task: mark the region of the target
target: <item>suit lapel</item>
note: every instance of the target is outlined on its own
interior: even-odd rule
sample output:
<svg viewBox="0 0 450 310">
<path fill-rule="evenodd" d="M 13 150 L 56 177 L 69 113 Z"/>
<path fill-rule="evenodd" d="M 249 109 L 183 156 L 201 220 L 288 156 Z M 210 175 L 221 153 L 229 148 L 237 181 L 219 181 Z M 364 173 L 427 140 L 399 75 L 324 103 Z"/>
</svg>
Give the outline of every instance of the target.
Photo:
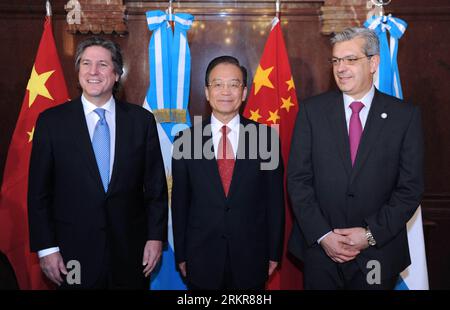
<svg viewBox="0 0 450 310">
<path fill-rule="evenodd" d="M 331 132 L 338 146 L 340 156 L 344 165 L 345 170 L 348 176 L 351 174 L 352 168 L 350 152 L 349 140 L 348 133 L 346 125 L 345 112 L 344 107 L 343 98 L 340 93 L 339 96 L 334 100 L 330 104 L 331 113 L 328 114 L 329 121 L 332 129 Z"/>
<path fill-rule="evenodd" d="M 216 189 L 218 194 L 225 199 L 226 198 L 218 168 L 217 160 L 213 157 L 212 159 L 208 159 L 204 158 L 203 151 L 202 149 L 202 157 L 201 161 L 202 165 L 212 184 L 212 187 Z M 212 141 L 212 135 L 210 123 L 210 118 L 209 121 L 204 122 L 202 125 L 202 146 L 204 147 L 208 140 L 211 146 L 211 151 L 214 155 L 214 149 Z M 204 129 L 209 125 L 209 130 Z M 195 141 L 196 136 L 191 138 Z M 194 149 L 194 145 L 192 145 L 192 150 Z"/>
<path fill-rule="evenodd" d="M 379 91 L 375 90 L 375 94 L 363 132 L 358 149 L 353 169 L 351 174 L 350 183 L 353 182 L 358 172 L 361 168 L 368 156 L 373 146 L 376 142 L 380 132 L 384 126 L 385 120 L 381 116 L 382 113 L 388 112 L 384 102 L 383 102 L 379 95 Z"/>
<path fill-rule="evenodd" d="M 103 185 L 101 179 L 91 141 L 82 104 L 80 98 L 74 100 L 73 111 L 73 116 L 69 117 L 68 119 L 74 140 L 77 145 L 80 152 L 86 161 L 89 170 L 92 176 L 96 181 L 99 187 L 99 188 L 103 189 Z"/>
<path fill-rule="evenodd" d="M 228 198 L 232 196 L 232 194 L 236 191 L 239 186 L 240 181 L 244 178 L 245 172 L 249 166 L 244 163 L 248 157 L 245 151 L 249 149 L 248 142 L 245 138 L 245 132 L 240 127 L 239 133 L 238 144 L 238 148 L 236 154 L 245 154 L 244 158 L 240 158 L 240 156 L 236 156 L 236 159 L 229 191 Z M 240 115 L 240 124 L 245 127 L 248 123 L 248 121 Z"/>
<path fill-rule="evenodd" d="M 131 141 L 132 137 L 132 122 L 129 118 L 126 110 L 126 106 L 117 101 L 116 102 L 116 116 L 115 145 L 114 160 L 112 170 L 111 178 L 107 193 L 108 194 L 113 190 L 118 178 L 118 173 L 121 169 L 120 170 L 120 165 L 125 161 L 126 157 L 125 153 L 127 149 L 127 141 Z"/>
</svg>

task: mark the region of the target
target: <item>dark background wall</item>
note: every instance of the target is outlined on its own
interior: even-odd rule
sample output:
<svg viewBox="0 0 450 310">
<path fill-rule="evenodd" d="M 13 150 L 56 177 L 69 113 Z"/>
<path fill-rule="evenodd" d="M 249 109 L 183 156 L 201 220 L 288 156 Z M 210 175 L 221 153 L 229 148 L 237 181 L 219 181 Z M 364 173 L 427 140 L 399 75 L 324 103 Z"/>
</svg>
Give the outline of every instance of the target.
<svg viewBox="0 0 450 310">
<path fill-rule="evenodd" d="M 422 107 L 426 145 L 426 167 L 425 171 L 426 191 L 422 206 L 424 220 L 430 288 L 435 289 L 450 289 L 450 248 L 447 243 L 450 233 L 450 83 L 450 39 L 448 33 L 450 26 L 450 3 L 446 0 L 394 0 L 385 11 L 408 22 L 407 31 L 400 41 L 398 60 L 405 99 L 415 102 Z M 270 22 L 274 14 L 273 1 L 202 1 L 188 0 L 174 3 L 175 12 L 186 12 L 194 14 L 196 22 L 188 34 L 192 57 L 190 108 L 191 115 L 207 115 L 209 111 L 204 96 L 203 87 L 204 73 L 208 62 L 217 55 L 226 54 L 236 55 L 249 70 L 249 84 L 257 67 L 270 27 Z M 45 9 L 45 0 L 20 0 L 10 1 L 0 0 L 0 181 L 2 177 L 8 148 L 22 102 L 42 32 Z M 335 87 L 330 67 L 327 62 L 330 52 L 328 37 L 320 34 L 320 8 L 325 1 L 292 1 L 283 1 L 282 26 L 299 100 Z M 137 105 L 143 102 L 148 85 L 148 44 L 151 34 L 147 27 L 145 16 L 146 10 L 167 9 L 162 1 L 123 1 L 127 8 L 127 17 L 128 35 L 106 35 L 121 45 L 124 53 L 126 74 L 122 80 L 122 90 L 118 96 Z M 73 57 L 77 43 L 89 36 L 81 34 L 74 35 L 67 32 L 64 7 L 67 1 L 53 0 L 53 29 L 70 96 L 75 97 L 79 95 L 73 63 Z"/>
</svg>

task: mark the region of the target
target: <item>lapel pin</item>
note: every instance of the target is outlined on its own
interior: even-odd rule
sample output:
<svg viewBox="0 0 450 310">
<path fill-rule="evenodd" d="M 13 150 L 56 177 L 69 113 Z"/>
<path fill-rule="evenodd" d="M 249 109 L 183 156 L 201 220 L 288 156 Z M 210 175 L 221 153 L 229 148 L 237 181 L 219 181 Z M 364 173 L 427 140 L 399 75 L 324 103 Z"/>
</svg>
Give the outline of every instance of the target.
<svg viewBox="0 0 450 310">
<path fill-rule="evenodd" d="M 387 117 L 387 113 L 382 113 L 381 116 L 382 119 L 386 119 Z"/>
</svg>

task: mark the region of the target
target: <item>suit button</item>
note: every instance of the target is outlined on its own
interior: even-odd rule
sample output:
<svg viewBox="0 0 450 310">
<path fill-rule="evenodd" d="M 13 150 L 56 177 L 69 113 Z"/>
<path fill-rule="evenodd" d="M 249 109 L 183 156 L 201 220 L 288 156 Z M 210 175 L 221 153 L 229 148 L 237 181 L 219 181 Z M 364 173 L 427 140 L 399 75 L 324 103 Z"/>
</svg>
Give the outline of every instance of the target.
<svg viewBox="0 0 450 310">
<path fill-rule="evenodd" d="M 354 196 L 354 194 L 352 193 L 348 193 L 348 197 L 349 197 L 353 198 Z"/>
</svg>

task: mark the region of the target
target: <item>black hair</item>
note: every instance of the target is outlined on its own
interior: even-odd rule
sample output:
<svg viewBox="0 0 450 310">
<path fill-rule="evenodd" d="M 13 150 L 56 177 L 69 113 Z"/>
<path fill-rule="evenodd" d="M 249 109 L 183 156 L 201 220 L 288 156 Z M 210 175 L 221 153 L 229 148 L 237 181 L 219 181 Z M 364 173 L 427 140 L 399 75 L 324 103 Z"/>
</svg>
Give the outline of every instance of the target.
<svg viewBox="0 0 450 310">
<path fill-rule="evenodd" d="M 205 78 L 205 86 L 208 86 L 210 81 L 209 82 L 209 77 L 211 72 L 217 65 L 222 64 L 230 64 L 234 65 L 240 69 L 242 74 L 243 80 L 242 82 L 244 87 L 248 86 L 247 85 L 247 70 L 244 66 L 240 65 L 239 60 L 236 58 L 232 56 L 224 55 L 225 56 L 221 56 L 217 57 L 210 61 L 207 68 Z"/>
</svg>

